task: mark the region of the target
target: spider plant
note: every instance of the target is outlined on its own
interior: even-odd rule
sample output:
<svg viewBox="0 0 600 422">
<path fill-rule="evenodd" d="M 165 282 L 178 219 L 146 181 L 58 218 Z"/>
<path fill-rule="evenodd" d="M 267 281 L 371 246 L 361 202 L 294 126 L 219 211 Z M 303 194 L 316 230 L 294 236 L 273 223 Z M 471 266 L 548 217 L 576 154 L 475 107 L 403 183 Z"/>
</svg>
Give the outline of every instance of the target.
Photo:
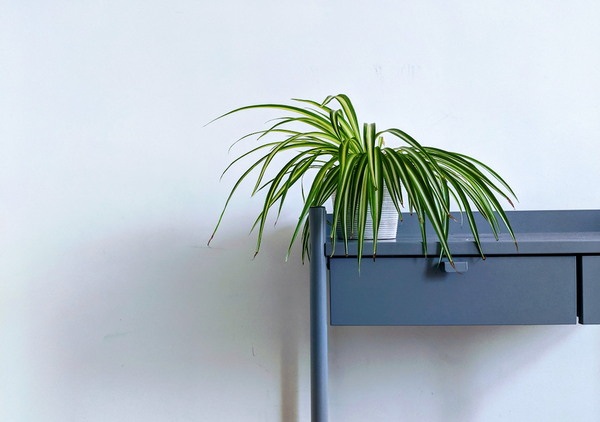
<svg viewBox="0 0 600 422">
<path fill-rule="evenodd" d="M 278 135 L 280 140 L 264 143 L 235 159 L 225 170 L 223 174 L 244 157 L 263 150 L 263 155 L 244 171 L 233 187 L 210 239 L 209 244 L 218 228 L 231 198 L 241 182 L 255 170 L 259 172 L 251 195 L 266 189 L 263 207 L 251 230 L 258 226 L 258 236 L 255 257 L 259 250 L 268 213 L 277 204 L 278 218 L 290 188 L 301 180 L 309 170 L 316 171 L 302 209 L 288 249 L 287 259 L 294 241 L 301 231 L 303 263 L 308 250 L 309 227 L 307 217 L 311 206 L 321 206 L 336 192 L 333 208 L 332 228 L 341 222 L 344 248 L 347 255 L 349 237 L 356 236 L 358 265 L 363 254 L 365 225 L 369 213 L 373 223 L 373 260 L 376 256 L 378 231 L 381 215 L 384 184 L 388 191 L 401 219 L 405 201 L 410 213 L 416 212 L 420 224 L 424 251 L 426 255 L 426 216 L 431 223 L 440 242 L 441 252 L 454 265 L 448 242 L 449 220 L 454 219 L 450 212 L 451 198 L 458 204 L 461 216 L 465 213 L 480 254 L 485 259 L 472 209 L 473 204 L 491 226 L 494 236 L 498 239 L 499 219 L 504 223 L 516 244 L 514 233 L 496 195 L 505 197 L 512 206 L 509 194 L 516 199 L 514 192 L 498 174 L 481 162 L 463 154 L 422 146 L 404 131 L 394 128 L 377 131 L 375 123 L 365 124 L 360 128 L 354 107 L 347 95 L 328 96 L 322 103 L 309 100 L 295 100 L 299 105 L 269 104 L 251 105 L 235 109 L 213 120 L 218 120 L 233 113 L 253 109 L 277 109 L 287 113 L 266 129 L 251 133 L 239 139 L 236 143 L 250 136 Z M 265 173 L 277 155 L 286 151 L 294 151 L 293 157 L 277 170 L 275 177 L 265 181 Z M 383 141 L 383 134 L 399 139 L 404 145 L 397 147 L 387 147 Z M 348 235 L 348 227 L 353 227 L 356 221 L 359 233 Z M 335 230 L 331 230 L 331 243 L 335 249 Z M 296 130 L 303 126 L 304 131 Z"/>
</svg>

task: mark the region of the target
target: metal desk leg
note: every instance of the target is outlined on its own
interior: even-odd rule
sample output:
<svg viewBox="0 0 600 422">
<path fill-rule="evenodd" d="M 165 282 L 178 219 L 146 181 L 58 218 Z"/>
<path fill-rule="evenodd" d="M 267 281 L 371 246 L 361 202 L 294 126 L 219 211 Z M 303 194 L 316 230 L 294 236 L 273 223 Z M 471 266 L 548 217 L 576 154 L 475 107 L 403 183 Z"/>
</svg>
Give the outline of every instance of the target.
<svg viewBox="0 0 600 422">
<path fill-rule="evenodd" d="M 310 238 L 310 321 L 311 361 L 311 422 L 328 422 L 328 396 L 327 392 L 328 376 L 327 316 L 327 304 L 326 259 L 324 249 L 325 237 L 326 212 L 324 207 L 311 207 L 309 212 Z"/>
</svg>

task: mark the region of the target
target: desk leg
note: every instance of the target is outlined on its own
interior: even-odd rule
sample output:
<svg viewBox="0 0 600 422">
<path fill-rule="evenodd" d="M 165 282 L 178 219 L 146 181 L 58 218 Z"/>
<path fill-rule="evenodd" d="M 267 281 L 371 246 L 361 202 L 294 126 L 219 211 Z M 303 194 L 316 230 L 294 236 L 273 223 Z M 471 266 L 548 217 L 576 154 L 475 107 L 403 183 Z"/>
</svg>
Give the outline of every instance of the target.
<svg viewBox="0 0 600 422">
<path fill-rule="evenodd" d="M 310 324 L 311 358 L 311 422 L 328 422 L 328 396 L 327 392 L 328 376 L 327 314 L 327 303 L 326 260 L 324 248 L 325 238 L 326 212 L 324 207 L 312 207 L 309 212 L 310 238 Z"/>
</svg>

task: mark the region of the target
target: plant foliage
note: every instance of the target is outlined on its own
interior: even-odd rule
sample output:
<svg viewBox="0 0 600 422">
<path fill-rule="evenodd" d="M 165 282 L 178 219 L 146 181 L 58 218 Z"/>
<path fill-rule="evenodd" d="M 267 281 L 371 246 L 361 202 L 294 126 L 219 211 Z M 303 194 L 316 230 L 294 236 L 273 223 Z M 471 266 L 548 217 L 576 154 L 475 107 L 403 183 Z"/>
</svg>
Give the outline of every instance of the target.
<svg viewBox="0 0 600 422">
<path fill-rule="evenodd" d="M 401 219 L 406 201 L 409 213 L 416 212 L 420 224 L 425 255 L 427 250 L 425 217 L 429 219 L 440 242 L 442 252 L 454 266 L 448 241 L 450 213 L 451 197 L 456 201 L 461 213 L 465 213 L 479 252 L 484 257 L 472 209 L 473 205 L 490 225 L 497 240 L 500 228 L 498 218 L 504 223 L 516 244 L 514 233 L 496 195 L 504 196 L 512 206 L 509 194 L 516 199 L 514 192 L 498 174 L 481 162 L 465 155 L 436 148 L 422 146 L 408 134 L 396 128 L 377 131 L 374 123 L 359 125 L 354 107 L 346 95 L 329 96 L 321 103 L 309 100 L 295 100 L 300 105 L 267 104 L 251 105 L 233 110 L 213 120 L 244 110 L 261 108 L 282 110 L 289 114 L 278 119 L 268 129 L 246 135 L 242 139 L 255 135 L 260 139 L 269 134 L 280 135 L 281 140 L 262 144 L 239 157 L 230 164 L 223 174 L 242 158 L 260 151 L 267 151 L 245 171 L 232 188 L 209 243 L 218 229 L 230 199 L 243 180 L 256 169 L 258 173 L 252 195 L 263 189 L 267 191 L 263 207 L 252 229 L 259 228 L 255 257 L 259 250 L 268 212 L 277 204 L 277 217 L 291 187 L 302 179 L 309 169 L 316 169 L 288 249 L 286 260 L 297 236 L 301 233 L 302 243 L 302 260 L 308 252 L 309 227 L 307 218 L 310 207 L 323 205 L 335 192 L 332 227 L 341 222 L 345 252 L 348 253 L 348 230 L 356 222 L 358 227 L 357 242 L 359 267 L 363 253 L 365 225 L 369 213 L 373 222 L 373 259 L 377 252 L 377 239 L 382 207 L 383 189 L 385 184 Z M 272 179 L 264 181 L 266 172 L 276 155 L 290 150 L 294 152 L 293 157 L 283 165 Z M 384 133 L 399 138 L 405 145 L 396 148 L 386 147 L 383 141 Z M 335 230 L 331 230 L 331 241 L 335 249 Z M 298 123 L 305 127 L 305 131 L 297 131 Z M 338 108 L 332 107 L 337 102 Z"/>
</svg>

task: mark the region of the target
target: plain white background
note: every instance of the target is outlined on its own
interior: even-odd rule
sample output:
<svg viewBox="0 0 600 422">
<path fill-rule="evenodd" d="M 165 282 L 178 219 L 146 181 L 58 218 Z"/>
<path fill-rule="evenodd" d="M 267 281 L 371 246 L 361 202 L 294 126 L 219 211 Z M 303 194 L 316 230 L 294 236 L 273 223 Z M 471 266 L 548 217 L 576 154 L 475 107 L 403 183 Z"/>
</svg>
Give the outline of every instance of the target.
<svg viewBox="0 0 600 422">
<path fill-rule="evenodd" d="M 249 198 L 250 183 L 240 188 L 210 249 L 205 247 L 228 193 L 244 166 L 235 168 L 219 182 L 220 174 L 232 159 L 255 144 L 251 139 L 226 152 L 236 138 L 260 128 L 275 114 L 247 112 L 203 127 L 212 118 L 241 105 L 304 98 L 322 100 L 329 94 L 346 93 L 353 99 L 361 121 L 402 128 L 424 144 L 466 153 L 484 161 L 506 178 L 520 199 L 517 210 L 600 208 L 598 136 L 600 129 L 600 3 L 593 1 L 303 1 L 259 0 L 183 1 L 5 1 L 0 2 L 0 421 L 271 421 L 304 422 L 309 420 L 308 268 L 300 264 L 299 247 L 285 264 L 285 252 L 301 202 L 300 194 L 290 199 L 275 229 L 270 223 L 260 254 L 252 261 L 256 237 L 247 234 L 260 208 L 260 198 Z M 574 326 L 330 328 L 330 421 L 600 421 L 600 326 Z"/>
</svg>

